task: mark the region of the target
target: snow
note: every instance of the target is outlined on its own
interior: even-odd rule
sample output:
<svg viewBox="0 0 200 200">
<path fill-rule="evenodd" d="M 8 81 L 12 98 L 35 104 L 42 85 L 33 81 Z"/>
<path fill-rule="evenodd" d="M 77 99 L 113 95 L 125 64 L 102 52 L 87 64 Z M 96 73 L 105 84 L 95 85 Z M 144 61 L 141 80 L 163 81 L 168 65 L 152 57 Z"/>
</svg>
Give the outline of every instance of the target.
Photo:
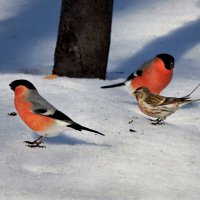
<svg viewBox="0 0 200 200">
<path fill-rule="evenodd" d="M 199 12 L 200 2 L 196 0 L 168 1 L 148 0 L 124 1 L 116 0 L 114 7 L 111 48 L 109 58 L 107 80 L 87 79 L 59 78 L 52 80 L 45 80 L 43 75 L 52 73 L 53 57 L 56 41 L 60 7 L 61 1 L 34 0 L 14 0 L 10 1 L 0 0 L 0 34 L 1 50 L 0 61 L 1 65 L 0 74 L 1 85 L 0 100 L 0 127 L 0 199 L 7 200 L 39 199 L 50 200 L 79 200 L 125 199 L 136 200 L 200 200 L 200 130 L 199 126 L 200 114 L 200 104 L 196 103 L 186 106 L 167 118 L 166 125 L 160 126 L 151 125 L 148 117 L 141 113 L 133 97 L 124 88 L 101 90 L 100 86 L 118 82 L 124 79 L 141 64 L 158 53 L 165 52 L 171 53 L 175 57 L 176 61 L 173 80 L 167 88 L 163 91 L 163 95 L 180 97 L 189 93 L 199 83 L 200 63 L 199 26 Z M 54 138 L 48 138 L 44 141 L 47 148 L 41 148 L 32 149 L 25 146 L 23 140 L 33 140 L 38 137 L 20 120 L 19 116 L 12 117 L 6 114 L 15 111 L 13 103 L 13 92 L 9 87 L 9 82 L 22 78 L 31 81 L 36 87 L 41 95 L 75 121 L 83 125 L 104 133 L 105 137 L 88 132 L 66 132 Z M 200 88 L 191 97 L 199 98 Z M 130 132 L 131 128 L 137 132 Z"/>
</svg>

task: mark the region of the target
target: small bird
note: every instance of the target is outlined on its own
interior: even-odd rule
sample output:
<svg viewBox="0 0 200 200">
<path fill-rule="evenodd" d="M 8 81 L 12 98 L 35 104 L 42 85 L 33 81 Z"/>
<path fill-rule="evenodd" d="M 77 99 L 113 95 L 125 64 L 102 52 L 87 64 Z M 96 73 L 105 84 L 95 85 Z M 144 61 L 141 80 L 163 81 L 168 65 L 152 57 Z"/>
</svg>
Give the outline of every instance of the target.
<svg viewBox="0 0 200 200">
<path fill-rule="evenodd" d="M 146 62 L 138 69 L 134 72 L 123 82 L 117 84 L 105 86 L 100 87 L 104 89 L 106 88 L 110 88 L 123 86 L 127 86 L 131 88 L 131 92 L 135 91 L 138 88 L 143 86 L 148 88 L 155 94 L 159 94 L 170 82 L 172 78 L 173 74 L 173 70 L 175 61 L 174 57 L 169 54 L 164 53 L 156 55 L 153 59 L 152 59 Z"/>
<path fill-rule="evenodd" d="M 200 99 L 190 99 L 190 95 L 200 86 L 200 83 L 191 93 L 185 96 L 180 98 L 172 97 L 167 97 L 154 94 L 147 88 L 145 87 L 141 87 L 135 90 L 132 94 L 134 94 L 137 100 L 138 104 L 139 107 L 142 112 L 147 115 L 157 119 L 151 121 L 155 121 L 155 122 L 151 124 L 155 125 L 160 124 L 164 124 L 164 120 L 170 115 L 172 114 L 178 109 L 183 106 L 196 101 L 200 101 Z"/>
<path fill-rule="evenodd" d="M 103 136 L 105 135 L 97 131 L 83 126 L 75 122 L 63 113 L 55 108 L 55 107 L 46 101 L 38 92 L 34 85 L 30 82 L 26 80 L 20 79 L 22 80 L 16 80 L 10 83 L 9 85 L 14 92 L 15 95 L 14 102 L 15 107 L 19 115 L 26 125 L 41 136 L 33 142 L 28 141 L 24 141 L 28 147 L 46 147 L 40 145 L 46 137 L 52 137 L 58 135 L 63 131 L 70 130 L 75 130 L 80 131 L 84 130 L 96 133 Z"/>
</svg>

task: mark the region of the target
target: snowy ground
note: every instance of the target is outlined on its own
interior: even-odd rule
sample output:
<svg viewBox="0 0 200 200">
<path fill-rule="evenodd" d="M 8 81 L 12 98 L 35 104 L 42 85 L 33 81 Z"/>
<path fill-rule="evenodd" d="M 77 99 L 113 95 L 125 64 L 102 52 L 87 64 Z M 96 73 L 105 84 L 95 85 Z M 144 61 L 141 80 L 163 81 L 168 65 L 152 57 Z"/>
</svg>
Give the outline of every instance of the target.
<svg viewBox="0 0 200 200">
<path fill-rule="evenodd" d="M 89 200 L 122 200 L 200 200 L 200 130 L 199 126 L 200 116 L 200 104 L 189 105 L 168 118 L 166 126 L 152 126 L 148 118 L 140 112 L 134 99 L 123 89 L 100 90 L 100 86 L 109 83 L 114 83 L 124 79 L 131 72 L 146 60 L 161 52 L 171 53 L 176 59 L 175 72 L 173 80 L 163 94 L 170 96 L 183 96 L 190 92 L 199 82 L 200 66 L 200 48 L 199 44 L 200 26 L 199 13 L 200 1 L 195 0 L 187 1 L 179 1 L 137 0 L 133 2 L 129 0 L 116 0 L 114 10 L 111 48 L 109 60 L 107 81 L 95 80 L 60 78 L 51 81 L 43 79 L 44 75 L 51 72 L 55 45 L 60 3 L 56 1 L 50 3 L 46 0 L 14 0 L 10 1 L 0 0 L 0 33 L 1 51 L 0 60 L 1 66 L 0 123 L 0 200 L 20 200 L 24 199 L 33 200 L 38 199 L 51 200 Z M 75 121 L 104 133 L 105 137 L 86 132 L 81 133 L 77 132 L 63 133 L 58 137 L 50 138 L 45 141 L 47 148 L 43 149 L 30 149 L 23 144 L 23 140 L 32 140 L 38 136 L 24 125 L 20 118 L 8 116 L 7 113 L 14 111 L 13 100 L 13 94 L 8 85 L 11 81 L 21 78 L 28 79 L 34 84 L 45 98 Z M 191 96 L 200 98 L 200 88 Z M 131 128 L 137 132 L 130 132 Z"/>
</svg>

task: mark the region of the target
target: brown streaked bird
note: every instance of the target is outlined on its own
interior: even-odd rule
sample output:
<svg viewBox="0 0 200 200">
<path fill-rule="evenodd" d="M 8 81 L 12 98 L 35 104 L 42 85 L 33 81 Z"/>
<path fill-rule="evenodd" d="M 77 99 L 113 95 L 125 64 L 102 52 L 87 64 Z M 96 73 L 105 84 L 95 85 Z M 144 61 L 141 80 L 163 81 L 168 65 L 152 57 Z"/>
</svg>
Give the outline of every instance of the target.
<svg viewBox="0 0 200 200">
<path fill-rule="evenodd" d="M 200 83 L 191 93 L 185 96 L 180 98 L 172 97 L 167 97 L 154 94 L 147 88 L 145 87 L 141 87 L 134 91 L 132 94 L 134 94 L 137 100 L 140 110 L 145 114 L 154 118 L 158 118 L 156 120 L 152 120 L 154 125 L 161 124 L 163 124 L 165 119 L 170 115 L 172 114 L 178 109 L 183 106 L 196 101 L 200 101 L 200 99 L 190 99 L 190 95 L 200 86 Z"/>
<path fill-rule="evenodd" d="M 14 92 L 15 96 L 14 101 L 15 107 L 19 115 L 26 125 L 41 136 L 33 142 L 29 141 L 24 141 L 28 147 L 46 147 L 40 145 L 46 137 L 52 137 L 60 134 L 61 132 L 70 130 L 83 131 L 83 130 L 88 131 L 104 136 L 104 134 L 92 129 L 83 126 L 75 122 L 66 115 L 57 109 L 43 98 L 38 92 L 34 85 L 30 82 L 26 80 L 20 79 L 22 80 L 16 80 L 10 83 L 9 85 Z"/>
</svg>

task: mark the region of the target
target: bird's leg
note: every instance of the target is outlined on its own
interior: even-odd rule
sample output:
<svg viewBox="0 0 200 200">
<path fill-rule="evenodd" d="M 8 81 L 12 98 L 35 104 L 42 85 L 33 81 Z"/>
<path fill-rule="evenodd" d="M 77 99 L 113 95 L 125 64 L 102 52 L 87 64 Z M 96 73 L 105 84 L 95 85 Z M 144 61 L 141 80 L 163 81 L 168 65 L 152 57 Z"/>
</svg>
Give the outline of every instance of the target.
<svg viewBox="0 0 200 200">
<path fill-rule="evenodd" d="M 132 120 L 128 122 L 130 124 L 134 121 Z"/>
<path fill-rule="evenodd" d="M 155 120 L 150 120 L 155 122 L 151 123 L 153 125 L 161 125 L 165 124 L 163 120 L 159 118 Z"/>
<path fill-rule="evenodd" d="M 25 146 L 27 146 L 32 148 L 35 147 L 45 148 L 47 146 L 42 145 L 44 146 L 39 145 L 44 142 L 43 141 L 45 137 L 46 136 L 40 136 L 38 139 L 32 142 L 30 141 L 25 141 L 23 142 L 29 144 Z"/>
<path fill-rule="evenodd" d="M 24 143 L 30 144 L 34 144 L 39 142 L 39 140 L 40 142 L 42 138 L 43 140 L 43 136 L 40 136 L 40 137 L 32 142 L 30 141 L 24 141 Z M 41 141 L 41 143 L 42 143 L 42 142 Z"/>
</svg>

